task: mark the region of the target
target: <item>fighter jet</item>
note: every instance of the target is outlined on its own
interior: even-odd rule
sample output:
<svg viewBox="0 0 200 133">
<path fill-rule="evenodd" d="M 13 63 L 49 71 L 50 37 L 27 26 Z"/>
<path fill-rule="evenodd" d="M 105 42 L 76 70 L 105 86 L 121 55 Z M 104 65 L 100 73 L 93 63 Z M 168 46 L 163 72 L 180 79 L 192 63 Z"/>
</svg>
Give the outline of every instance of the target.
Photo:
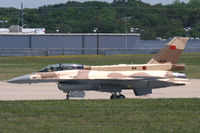
<svg viewBox="0 0 200 133">
<path fill-rule="evenodd" d="M 7 81 L 10 83 L 27 84 L 35 83 L 54 82 L 58 84 L 58 88 L 67 94 L 66 95 L 67 100 L 71 97 L 85 97 L 85 91 L 91 90 L 103 92 L 110 92 L 111 94 L 110 99 L 123 99 L 126 97 L 121 93 L 123 89 L 131 89 L 136 96 L 140 96 L 144 95 L 151 94 L 153 89 L 161 88 L 171 86 L 185 85 L 188 81 L 185 74 L 180 72 L 185 69 L 185 64 L 177 64 L 182 52 L 184 49 L 189 38 L 183 37 L 175 37 L 168 43 L 164 47 L 164 48 L 149 61 L 145 64 L 124 64 L 114 65 L 94 66 L 90 66 L 78 64 L 58 64 L 50 65 L 44 68 L 37 72 L 30 74 L 14 78 Z"/>
</svg>

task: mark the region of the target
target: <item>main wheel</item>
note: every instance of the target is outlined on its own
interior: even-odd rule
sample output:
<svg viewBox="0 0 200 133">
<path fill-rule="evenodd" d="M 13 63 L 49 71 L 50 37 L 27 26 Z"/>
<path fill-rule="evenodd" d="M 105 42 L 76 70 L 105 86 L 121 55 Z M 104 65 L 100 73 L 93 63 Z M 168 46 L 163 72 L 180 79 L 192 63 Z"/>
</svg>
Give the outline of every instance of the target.
<svg viewBox="0 0 200 133">
<path fill-rule="evenodd" d="M 110 99 L 117 99 L 118 97 L 118 95 L 116 94 L 112 94 L 110 97 Z"/>
<path fill-rule="evenodd" d="M 124 95 L 120 95 L 116 98 L 121 99 L 125 99 L 125 96 Z"/>
</svg>

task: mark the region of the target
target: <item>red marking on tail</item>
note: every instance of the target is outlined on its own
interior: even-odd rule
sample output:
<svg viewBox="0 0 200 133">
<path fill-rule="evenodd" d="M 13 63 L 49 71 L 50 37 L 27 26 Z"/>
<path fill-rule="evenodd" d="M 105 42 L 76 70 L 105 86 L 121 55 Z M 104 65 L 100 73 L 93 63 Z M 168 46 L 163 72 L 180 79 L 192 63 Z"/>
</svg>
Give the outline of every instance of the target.
<svg viewBox="0 0 200 133">
<path fill-rule="evenodd" d="M 170 47 L 171 50 L 175 50 L 176 48 L 176 46 L 172 45 Z"/>
</svg>

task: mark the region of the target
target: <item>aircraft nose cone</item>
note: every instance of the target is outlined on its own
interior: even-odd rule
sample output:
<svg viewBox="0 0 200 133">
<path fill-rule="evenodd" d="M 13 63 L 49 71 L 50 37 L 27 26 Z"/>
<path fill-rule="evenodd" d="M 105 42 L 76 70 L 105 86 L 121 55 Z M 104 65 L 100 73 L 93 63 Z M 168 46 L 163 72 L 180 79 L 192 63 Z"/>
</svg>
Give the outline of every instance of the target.
<svg viewBox="0 0 200 133">
<path fill-rule="evenodd" d="M 26 75 L 18 77 L 8 80 L 7 82 L 10 83 L 20 83 L 18 84 L 23 83 L 29 83 L 30 79 L 30 76 L 29 75 Z"/>
</svg>

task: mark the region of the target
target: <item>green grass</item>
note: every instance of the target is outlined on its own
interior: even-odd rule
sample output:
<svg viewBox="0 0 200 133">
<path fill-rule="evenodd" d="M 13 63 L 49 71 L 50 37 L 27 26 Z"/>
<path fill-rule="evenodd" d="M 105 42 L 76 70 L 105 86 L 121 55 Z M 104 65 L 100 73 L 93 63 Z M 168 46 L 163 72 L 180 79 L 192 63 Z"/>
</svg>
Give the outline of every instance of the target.
<svg viewBox="0 0 200 133">
<path fill-rule="evenodd" d="M 132 63 L 136 64 L 145 63 L 153 56 L 151 55 L 118 55 L 106 56 L 100 55 L 102 56 L 90 55 L 85 55 L 77 56 L 71 55 L 73 56 L 65 56 L 45 57 L 0 57 L 0 80 L 6 80 L 14 77 L 33 72 L 40 70 L 42 68 L 47 65 L 57 63 L 76 63 L 90 65 L 102 65 L 121 64 L 128 64 Z M 200 74 L 199 70 L 200 66 L 200 53 L 196 54 L 185 54 L 181 57 L 180 62 L 181 63 L 185 63 L 187 66 L 185 72 L 189 78 L 200 78 Z"/>
<path fill-rule="evenodd" d="M 0 133 L 69 133 L 78 133 L 76 132 L 85 133 L 120 133 L 124 132 L 129 133 L 180 133 L 184 132 L 195 133 L 200 132 L 200 99 L 127 99 L 125 100 L 74 100 L 66 101 L 62 100 L 46 101 L 0 101 Z M 153 55 L 114 55 L 112 56 L 68 56 L 46 57 L 0 57 L 0 80 L 5 80 L 17 76 L 36 71 L 47 65 L 57 63 L 77 63 L 89 65 L 121 64 L 140 63 L 146 63 Z M 191 78 L 200 78 L 199 68 L 200 66 L 200 54 L 184 54 L 181 58 L 180 62 L 187 64 L 186 74 Z"/>
<path fill-rule="evenodd" d="M 30 101 L 0 102 L 0 132 L 5 133 L 74 133 L 121 133 L 121 132 L 132 133 L 179 133 L 186 132 L 191 133 L 200 132 L 200 99 L 131 99 L 127 99 L 125 100 L 74 100 L 66 101 L 62 100 L 48 101 Z"/>
</svg>

